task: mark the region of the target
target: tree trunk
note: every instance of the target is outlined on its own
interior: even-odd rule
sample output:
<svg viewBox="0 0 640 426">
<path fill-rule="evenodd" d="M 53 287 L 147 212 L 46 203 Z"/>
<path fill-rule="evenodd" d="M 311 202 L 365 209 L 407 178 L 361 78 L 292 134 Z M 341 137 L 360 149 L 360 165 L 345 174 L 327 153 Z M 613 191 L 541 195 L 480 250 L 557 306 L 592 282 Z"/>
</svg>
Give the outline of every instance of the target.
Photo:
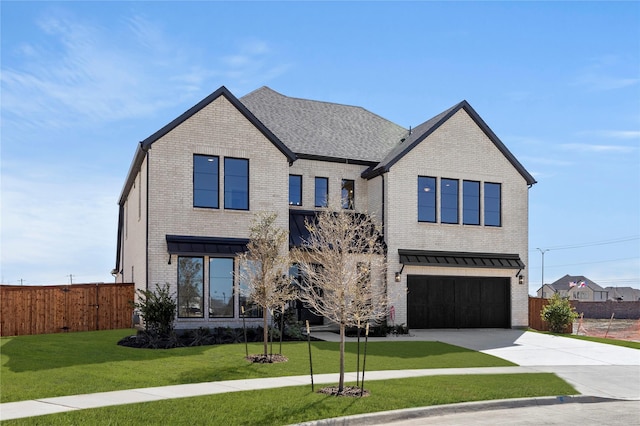
<svg viewBox="0 0 640 426">
<path fill-rule="evenodd" d="M 268 354 L 268 309 L 263 309 L 263 344 L 264 356 L 266 357 Z"/>
<path fill-rule="evenodd" d="M 345 345 L 345 325 L 340 323 L 340 371 L 339 376 L 338 393 L 341 394 L 344 389 L 344 383 L 345 365 L 344 361 Z"/>
</svg>

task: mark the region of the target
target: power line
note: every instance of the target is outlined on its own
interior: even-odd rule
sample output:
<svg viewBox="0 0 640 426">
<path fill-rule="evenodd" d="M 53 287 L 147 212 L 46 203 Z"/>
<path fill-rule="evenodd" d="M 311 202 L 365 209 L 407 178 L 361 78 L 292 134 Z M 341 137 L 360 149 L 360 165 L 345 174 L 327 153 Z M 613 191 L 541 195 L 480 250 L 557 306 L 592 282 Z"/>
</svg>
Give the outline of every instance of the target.
<svg viewBox="0 0 640 426">
<path fill-rule="evenodd" d="M 639 240 L 640 236 L 632 236 L 622 237 L 614 239 L 591 242 L 576 244 L 560 246 L 554 246 L 546 247 L 546 249 L 551 250 L 562 250 L 569 249 L 586 247 L 602 245 L 614 244 L 626 242 L 630 241 Z M 533 252 L 538 249 L 529 251 Z"/>
</svg>

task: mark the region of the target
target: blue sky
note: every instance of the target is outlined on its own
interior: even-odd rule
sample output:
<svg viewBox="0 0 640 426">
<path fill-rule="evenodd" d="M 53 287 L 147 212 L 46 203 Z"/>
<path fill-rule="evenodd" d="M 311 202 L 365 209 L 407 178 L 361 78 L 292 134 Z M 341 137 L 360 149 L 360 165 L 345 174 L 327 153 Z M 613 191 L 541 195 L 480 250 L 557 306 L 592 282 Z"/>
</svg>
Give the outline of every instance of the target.
<svg viewBox="0 0 640 426">
<path fill-rule="evenodd" d="M 551 282 L 566 274 L 584 275 L 604 286 L 640 286 L 640 2 L 79 2 L 1 2 L 1 283 L 31 285 L 113 281 L 110 272 L 115 264 L 118 198 L 137 144 L 223 84 L 239 97 L 264 85 L 289 96 L 361 106 L 404 127 L 415 126 L 466 98 L 539 183 L 530 188 L 530 260 L 527 270 L 531 294 L 541 286 L 541 254 L 536 248 L 545 249 L 544 282 Z"/>
</svg>

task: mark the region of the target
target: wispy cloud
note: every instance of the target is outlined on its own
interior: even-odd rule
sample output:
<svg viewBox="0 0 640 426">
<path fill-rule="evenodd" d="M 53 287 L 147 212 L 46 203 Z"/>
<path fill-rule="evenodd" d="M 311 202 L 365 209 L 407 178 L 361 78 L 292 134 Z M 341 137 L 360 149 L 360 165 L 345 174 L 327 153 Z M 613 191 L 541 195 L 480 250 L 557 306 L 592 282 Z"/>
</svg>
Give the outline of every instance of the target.
<svg viewBox="0 0 640 426">
<path fill-rule="evenodd" d="M 635 151 L 637 148 L 629 146 L 619 145 L 604 145 L 596 144 L 574 143 L 570 143 L 568 144 L 563 144 L 559 145 L 559 148 L 566 150 L 577 152 L 594 153 L 627 153 Z"/>
<path fill-rule="evenodd" d="M 640 139 L 640 131 L 636 130 L 603 130 L 599 131 L 581 132 L 580 135 L 583 136 L 594 136 L 608 139 L 631 140 L 636 139 Z"/>
<path fill-rule="evenodd" d="M 141 15 L 129 17 L 108 30 L 87 20 L 76 19 L 62 14 L 54 14 L 40 20 L 37 27 L 47 38 L 47 45 L 23 42 L 12 51 L 12 57 L 4 62 L 1 78 L 3 96 L 2 111 L 5 125 L 36 127 L 67 127 L 80 123 L 101 123 L 152 115 L 163 109 L 184 101 L 190 102 L 217 88 L 216 79 L 231 82 L 261 81 L 281 75 L 288 66 L 274 62 L 271 49 L 266 41 L 254 40 L 241 43 L 237 48 L 223 46 L 221 56 L 214 58 L 203 58 L 202 54 Z"/>
<path fill-rule="evenodd" d="M 604 55 L 606 56 L 591 59 L 591 63 L 576 76 L 575 84 L 596 91 L 602 91 L 619 89 L 637 85 L 640 81 L 637 75 L 637 70 L 634 66 L 627 72 L 623 59 L 613 55 Z"/>
</svg>

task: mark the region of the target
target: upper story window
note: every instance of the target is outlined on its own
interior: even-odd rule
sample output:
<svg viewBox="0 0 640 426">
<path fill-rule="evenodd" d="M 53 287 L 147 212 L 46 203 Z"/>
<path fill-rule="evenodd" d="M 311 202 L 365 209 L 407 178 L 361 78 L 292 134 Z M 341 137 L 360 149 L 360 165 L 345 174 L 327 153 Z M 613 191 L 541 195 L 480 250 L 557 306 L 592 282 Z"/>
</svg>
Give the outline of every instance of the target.
<svg viewBox="0 0 640 426">
<path fill-rule="evenodd" d="M 302 175 L 289 175 L 289 205 L 302 206 Z"/>
<path fill-rule="evenodd" d="M 324 177 L 315 177 L 315 207 L 328 207 L 328 178 Z"/>
<path fill-rule="evenodd" d="M 224 158 L 224 203 L 225 209 L 244 210 L 249 210 L 249 159 L 228 158 Z"/>
<path fill-rule="evenodd" d="M 343 179 L 341 186 L 341 198 L 342 208 L 347 209 L 354 209 L 354 200 L 355 192 L 354 194 L 355 184 L 354 180 Z"/>
<path fill-rule="evenodd" d="M 418 176 L 418 222 L 436 222 L 436 201 L 437 197 L 436 182 L 436 177 L 430 177 Z"/>
<path fill-rule="evenodd" d="M 468 225 L 480 225 L 480 182 L 463 180 L 463 224 Z"/>
<path fill-rule="evenodd" d="M 459 184 L 458 180 L 442 178 L 441 181 L 441 223 L 455 224 L 459 223 L 458 203 L 459 205 L 458 196 L 458 190 Z"/>
<path fill-rule="evenodd" d="M 219 208 L 219 158 L 215 156 L 199 155 L 193 155 L 193 207 Z"/>
<path fill-rule="evenodd" d="M 497 183 L 484 183 L 484 224 L 487 226 L 501 226 L 501 184 Z"/>
</svg>

